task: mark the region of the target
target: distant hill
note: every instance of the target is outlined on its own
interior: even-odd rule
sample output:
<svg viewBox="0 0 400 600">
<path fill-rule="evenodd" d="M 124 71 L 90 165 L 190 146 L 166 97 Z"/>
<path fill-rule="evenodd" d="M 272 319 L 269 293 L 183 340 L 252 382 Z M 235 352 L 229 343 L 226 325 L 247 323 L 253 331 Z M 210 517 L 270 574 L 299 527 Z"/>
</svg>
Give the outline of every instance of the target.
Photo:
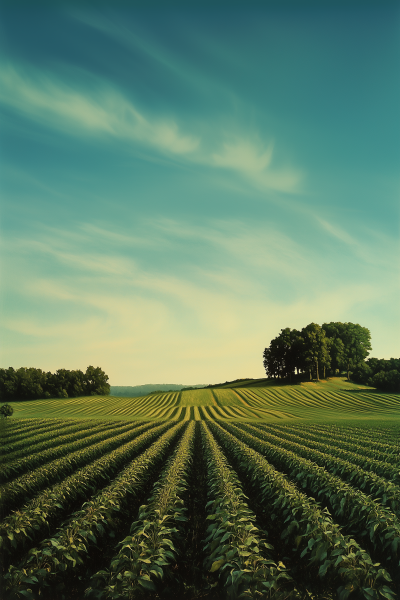
<svg viewBox="0 0 400 600">
<path fill-rule="evenodd" d="M 146 395 L 152 392 L 157 391 L 161 392 L 168 391 L 178 391 L 182 389 L 187 387 L 200 388 L 205 387 L 206 384 L 194 384 L 190 385 L 176 384 L 144 384 L 146 385 L 132 386 L 110 386 L 110 395 L 120 397 L 134 397 Z"/>
<path fill-rule="evenodd" d="M 204 387 L 211 388 L 222 388 L 220 387 L 227 388 L 239 387 L 258 386 L 263 386 L 268 385 L 273 382 L 265 378 L 258 379 L 246 378 L 244 379 L 238 379 L 231 381 L 227 381 L 224 383 L 215 384 L 211 384 Z"/>
</svg>

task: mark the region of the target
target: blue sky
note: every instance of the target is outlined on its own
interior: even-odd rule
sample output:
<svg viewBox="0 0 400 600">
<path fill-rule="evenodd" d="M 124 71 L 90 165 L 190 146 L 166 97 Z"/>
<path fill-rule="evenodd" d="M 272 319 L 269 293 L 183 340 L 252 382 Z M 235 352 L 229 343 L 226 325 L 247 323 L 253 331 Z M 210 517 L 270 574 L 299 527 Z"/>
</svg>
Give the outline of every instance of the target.
<svg viewBox="0 0 400 600">
<path fill-rule="evenodd" d="M 150 383 L 209 383 L 244 377 L 263 377 L 262 351 L 283 327 L 301 328 L 310 322 L 351 321 L 371 329 L 373 356 L 389 358 L 400 354 L 399 266 L 400 62 L 400 12 L 398 3 L 284 3 L 200 6 L 190 9 L 166 2 L 161 7 L 103 3 L 96 8 L 67 2 L 54 8 L 44 5 L 2 11 L 0 52 L 1 162 L 2 366 L 34 366 L 42 369 L 103 367 L 114 386 Z"/>
</svg>

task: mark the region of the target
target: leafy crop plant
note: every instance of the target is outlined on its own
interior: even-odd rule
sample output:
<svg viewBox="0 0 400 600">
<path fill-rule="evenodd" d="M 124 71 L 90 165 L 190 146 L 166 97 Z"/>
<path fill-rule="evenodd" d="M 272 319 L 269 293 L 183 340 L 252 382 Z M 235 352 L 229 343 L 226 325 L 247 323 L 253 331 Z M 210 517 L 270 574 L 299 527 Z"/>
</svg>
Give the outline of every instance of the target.
<svg viewBox="0 0 400 600">
<path fill-rule="evenodd" d="M 202 431 L 203 447 L 207 468 L 208 492 L 209 501 L 207 505 L 209 525 L 204 550 L 206 554 L 204 565 L 207 571 L 218 576 L 211 579 L 211 586 L 218 586 L 226 593 L 222 596 L 233 600 L 240 598 L 271 598 L 282 599 L 299 597 L 283 563 L 276 564 L 271 557 L 272 546 L 265 540 L 265 532 L 261 532 L 255 525 L 255 516 L 249 508 L 239 480 L 204 422 L 202 422 Z"/>
<path fill-rule="evenodd" d="M 147 592 L 155 592 L 174 578 L 172 567 L 176 562 L 182 524 L 187 521 L 185 514 L 186 510 L 182 496 L 187 491 L 189 470 L 191 465 L 194 445 L 195 423 L 191 420 L 180 442 L 155 485 L 147 504 L 140 507 L 137 521 L 132 524 L 130 535 L 120 542 L 120 551 L 112 560 L 109 570 L 100 571 L 93 576 L 93 583 L 86 593 L 88 597 L 100 600 L 120 600 L 140 597 Z"/>
<path fill-rule="evenodd" d="M 264 507 L 270 511 L 283 527 L 281 537 L 287 548 L 294 548 L 299 559 L 304 561 L 304 568 L 320 580 L 336 587 L 338 600 L 347 600 L 351 593 L 366 600 L 379 600 L 383 597 L 389 600 L 393 600 L 397 597 L 387 584 L 391 582 L 390 574 L 377 563 L 374 564 L 369 555 L 354 539 L 342 535 L 338 524 L 333 522 L 328 511 L 321 508 L 314 499 L 305 495 L 281 473 L 277 470 L 260 454 L 216 423 L 212 423 L 211 429 L 243 474 L 249 479 L 253 491 L 259 498 Z"/>
</svg>

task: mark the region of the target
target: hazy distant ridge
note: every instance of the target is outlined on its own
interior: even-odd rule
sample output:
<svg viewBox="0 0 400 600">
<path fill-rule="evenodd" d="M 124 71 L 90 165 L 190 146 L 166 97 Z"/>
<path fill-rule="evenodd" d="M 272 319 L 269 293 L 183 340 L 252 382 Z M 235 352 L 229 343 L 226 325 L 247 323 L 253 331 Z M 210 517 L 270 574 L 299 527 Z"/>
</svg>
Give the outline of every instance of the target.
<svg viewBox="0 0 400 600">
<path fill-rule="evenodd" d="M 157 391 L 180 390 L 185 387 L 203 387 L 207 384 L 189 384 L 185 385 L 181 384 L 144 384 L 146 385 L 130 386 L 110 386 L 110 395 L 115 396 L 119 396 L 132 397 L 144 395 L 148 394 L 153 391 Z"/>
</svg>

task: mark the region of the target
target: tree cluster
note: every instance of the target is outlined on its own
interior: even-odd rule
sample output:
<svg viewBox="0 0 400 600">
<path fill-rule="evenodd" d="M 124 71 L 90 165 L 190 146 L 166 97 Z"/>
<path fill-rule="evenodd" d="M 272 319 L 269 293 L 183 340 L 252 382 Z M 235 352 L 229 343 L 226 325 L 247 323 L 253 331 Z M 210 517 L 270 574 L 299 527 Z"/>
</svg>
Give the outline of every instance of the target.
<svg viewBox="0 0 400 600">
<path fill-rule="evenodd" d="M 370 333 L 368 329 L 357 324 L 336 322 L 332 322 L 321 325 L 314 323 L 309 324 L 300 331 L 288 328 L 282 329 L 280 334 L 272 340 L 269 347 L 265 349 L 263 356 L 267 377 L 292 380 L 293 374 L 307 374 L 310 380 L 314 378 L 318 380 L 321 374 L 336 374 L 343 370 L 347 371 L 348 380 L 350 377 L 350 372 L 363 363 L 371 350 Z"/>
<path fill-rule="evenodd" d="M 14 412 L 12 407 L 8 404 L 5 404 L 0 407 L 0 414 L 2 418 L 6 418 L 7 417 L 12 416 L 13 412 Z"/>
<path fill-rule="evenodd" d="M 72 370 L 60 369 L 53 373 L 34 368 L 20 368 L 16 370 L 11 367 L 7 369 L 0 369 L 0 401 L 23 400 L 45 398 L 63 398 L 92 395 L 110 395 L 110 387 L 108 377 L 100 367 L 88 366 L 85 373 L 80 370 Z"/>
<path fill-rule="evenodd" d="M 373 358 L 369 358 L 355 369 L 352 374 L 352 378 L 355 382 L 368 385 L 389 392 L 400 392 L 400 359 L 391 358 L 389 360 Z"/>
</svg>

